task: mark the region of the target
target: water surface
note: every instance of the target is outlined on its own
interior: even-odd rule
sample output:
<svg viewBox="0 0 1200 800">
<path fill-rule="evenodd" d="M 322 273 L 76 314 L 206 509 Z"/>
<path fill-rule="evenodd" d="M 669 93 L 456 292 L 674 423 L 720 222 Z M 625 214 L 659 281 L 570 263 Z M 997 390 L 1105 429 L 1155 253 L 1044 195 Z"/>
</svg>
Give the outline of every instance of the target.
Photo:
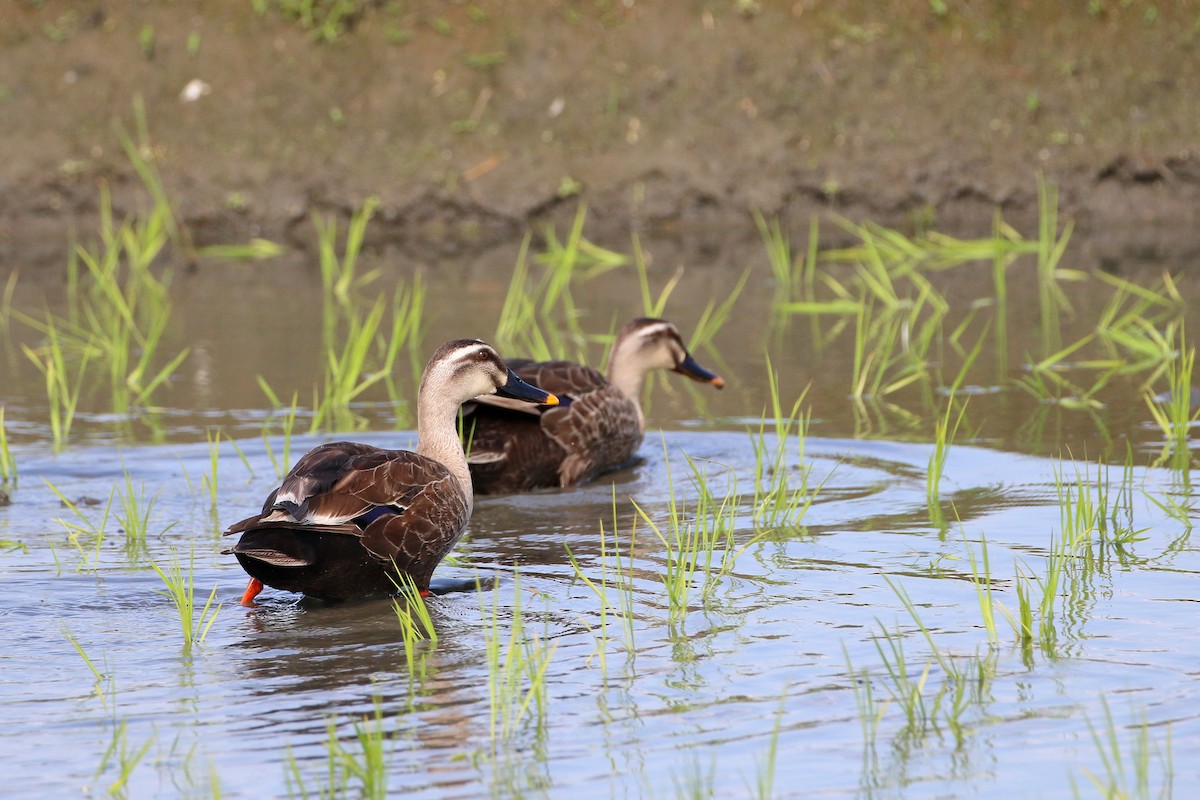
<svg viewBox="0 0 1200 800">
<path fill-rule="evenodd" d="M 256 509 L 278 479 L 272 460 L 285 445 L 255 376 L 286 392 L 305 391 L 320 375 L 319 281 L 303 267 L 287 267 L 292 290 L 281 293 L 269 267 L 210 266 L 176 277 L 172 343 L 193 348 L 180 374 L 152 409 L 114 416 L 100 391 L 85 396 L 72 441 L 58 454 L 51 447 L 39 377 L 11 346 L 1 395 L 20 478 L 0 516 L 0 615 L 7 645 L 0 656 L 0 734 L 8 790 L 15 796 L 95 795 L 256 797 L 313 794 L 329 782 L 329 744 L 358 754 L 355 725 L 383 728 L 388 796 L 750 796 L 770 764 L 775 796 L 914 797 L 1093 796 L 1109 779 L 1102 751 L 1111 731 L 1121 747 L 1115 769 L 1134 793 L 1137 763 L 1147 762 L 1152 793 L 1200 779 L 1200 634 L 1195 623 L 1199 559 L 1188 522 L 1156 504 L 1190 497 L 1189 473 L 1152 463 L 1164 445 L 1133 380 L 1113 383 L 1094 412 L 1070 411 L 987 379 L 1016 369 L 1037 346 L 1032 299 L 1013 299 L 1007 364 L 985 352 L 941 485 L 942 520 L 930 519 L 926 482 L 938 405 L 914 391 L 869 404 L 849 401 L 845 338 L 815 349 L 807 322 L 769 323 L 770 282 L 753 279 L 712 348 L 696 354 L 731 383 L 723 394 L 663 379 L 649 396 L 649 432 L 636 465 L 583 488 L 479 500 L 467 534 L 438 576 L 481 580 L 481 591 L 452 592 L 429 601 L 439 642 L 417 648 L 417 669 L 410 671 L 396 614 L 389 600 L 322 607 L 270 589 L 255 609 L 237 605 L 246 575 L 221 549 L 220 530 Z M 1107 490 L 1113 525 L 1138 530 L 1136 540 L 1118 547 L 1094 530 L 1069 560 L 1054 599 L 1053 635 L 1023 644 L 999 611 L 996 642 L 989 641 L 970 565 L 986 543 L 996 600 L 1016 614 L 1016 571 L 1043 578 L 1063 526 L 1064 484 L 1079 480 L 1092 498 Z M 786 405 L 806 388 L 811 434 L 786 460 L 795 486 L 806 470 L 815 496 L 803 519 L 755 537 L 753 437 L 768 401 L 765 353 L 779 372 Z M 737 562 L 724 575 L 694 579 L 684 612 L 672 608 L 663 585 L 670 557 L 631 500 L 665 531 L 672 501 L 694 511 L 700 496 L 689 458 L 720 500 L 732 485 Z M 428 273 L 431 310 L 424 351 L 450 336 L 490 336 L 515 249 L 497 262 L 407 266 Z M 492 716 L 524 698 L 490 698 L 487 639 L 497 636 L 504 652 L 518 612 L 533 651 L 547 658 L 544 695 L 506 736 Z M 216 588 L 222 607 L 204 642 L 188 649 L 150 560 L 165 564 L 194 550 L 197 596 Z M 129 550 L 114 516 L 103 540 L 71 535 L 59 520 L 74 520 L 50 485 L 97 521 L 112 493 L 131 485 L 154 500 L 145 550 Z M 687 333 L 711 298 L 729 290 L 739 272 L 718 263 L 691 265 L 667 312 Z M 356 439 L 386 447 L 415 442 L 407 403 L 364 397 Z M 635 314 L 636 281 L 605 279 L 589 293 L 589 328 L 602 331 Z M 898 697 L 898 646 L 926 713 L 911 720 Z M 1087 330 L 1104 298 L 1080 293 L 1066 331 Z M 944 290 L 968 304 L 988 283 L 965 275 L 947 277 Z M 50 281 L 21 288 L 16 302 L 31 307 L 59 291 Z M 608 612 L 568 559 L 568 548 L 590 581 L 610 580 Z M 215 504 L 204 482 L 214 474 L 206 433 L 220 429 Z M 295 435 L 291 458 L 332 435 Z M 662 282 L 675 266 L 664 256 L 653 274 Z M 11 344 L 37 337 L 13 325 Z M 360 781 L 349 775 L 345 793 L 358 797 Z M 1120 465 L 1133 452 L 1128 481 Z M 971 676 L 955 684 L 947 669 Z"/>
</svg>

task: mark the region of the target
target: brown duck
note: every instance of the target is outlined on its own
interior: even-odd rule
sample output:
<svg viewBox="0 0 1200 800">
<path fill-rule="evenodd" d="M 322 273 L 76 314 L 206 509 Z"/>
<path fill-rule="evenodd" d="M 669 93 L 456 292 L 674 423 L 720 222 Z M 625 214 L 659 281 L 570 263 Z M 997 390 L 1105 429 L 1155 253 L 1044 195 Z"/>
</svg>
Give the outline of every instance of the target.
<svg viewBox="0 0 1200 800">
<path fill-rule="evenodd" d="M 232 553 L 252 577 L 241 602 L 248 605 L 265 585 L 330 601 L 394 594 L 398 572 L 409 575 L 420 592 L 426 595 L 434 568 L 456 543 L 469 519 L 473 507 L 471 479 L 455 420 L 462 403 L 478 396 L 501 395 L 517 402 L 555 405 L 557 397 L 526 383 L 509 370 L 493 348 L 478 340 L 454 340 L 442 346 L 429 360 L 420 383 L 417 412 L 418 440 L 416 452 L 384 449 L 360 443 L 337 442 L 320 445 L 301 457 L 278 487 L 267 497 L 262 512 L 232 525 L 225 534 L 242 533 L 240 540 L 224 553 Z"/>
<path fill-rule="evenodd" d="M 479 494 L 514 492 L 549 486 L 565 487 L 579 484 L 628 463 L 643 439 L 645 424 L 639 400 L 645 377 L 652 369 L 668 369 L 722 389 L 724 381 L 697 363 L 688 352 L 676 326 L 661 319 L 638 318 L 620 328 L 612 347 L 608 378 L 595 369 L 568 361 L 508 360 L 507 365 L 520 378 L 559 396 L 560 406 L 543 408 L 515 403 L 492 396 L 482 396 L 464 406 L 464 434 L 469 444 L 469 463 L 474 489 Z"/>
</svg>

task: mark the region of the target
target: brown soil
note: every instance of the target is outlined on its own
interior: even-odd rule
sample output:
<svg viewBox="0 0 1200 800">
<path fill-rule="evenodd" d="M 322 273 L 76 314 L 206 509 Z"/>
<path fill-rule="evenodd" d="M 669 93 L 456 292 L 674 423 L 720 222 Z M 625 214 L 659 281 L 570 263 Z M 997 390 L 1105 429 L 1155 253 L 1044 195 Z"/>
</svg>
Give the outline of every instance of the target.
<svg viewBox="0 0 1200 800">
<path fill-rule="evenodd" d="M 1035 231 L 1037 173 L 1060 186 L 1063 214 L 1074 218 L 1086 263 L 1113 267 L 1128 259 L 1195 259 L 1200 251 L 1200 12 L 1191 0 L 986 0 L 982 2 L 915 0 L 669 2 L 376 3 L 363 11 L 330 43 L 273 10 L 259 16 L 249 0 L 184 3 L 161 0 L 18 1 L 0 7 L 0 269 L 60 259 L 71 231 L 94 227 L 101 180 L 111 184 L 118 213 L 137 202 L 137 183 L 116 130 L 134 130 L 134 97 L 143 97 L 155 157 L 179 215 L 200 245 L 263 236 L 301 247 L 312 241 L 311 212 L 348 212 L 372 194 L 382 199 L 372 237 L 410 252 L 475 248 L 511 238 L 535 223 L 567 219 L 582 198 L 589 204 L 589 230 L 627 234 L 631 228 L 719 245 L 754 236 L 749 209 L 780 215 L 799 239 L 811 215 L 837 214 L 907 228 L 932 225 L 959 234 L 987 232 L 997 206 L 1022 231 Z M 196 78 L 208 91 L 193 102 L 181 101 L 181 90 Z"/>
</svg>

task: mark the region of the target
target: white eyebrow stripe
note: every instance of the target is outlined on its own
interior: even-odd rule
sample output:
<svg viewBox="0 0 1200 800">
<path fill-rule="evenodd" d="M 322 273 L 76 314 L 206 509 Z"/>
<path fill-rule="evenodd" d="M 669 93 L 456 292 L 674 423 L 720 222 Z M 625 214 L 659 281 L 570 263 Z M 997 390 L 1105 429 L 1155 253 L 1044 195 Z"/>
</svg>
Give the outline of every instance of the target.
<svg viewBox="0 0 1200 800">
<path fill-rule="evenodd" d="M 663 334 L 669 335 L 673 333 L 673 326 L 668 323 L 662 322 L 644 328 L 638 331 L 638 336 L 647 338 L 658 335 Z"/>
</svg>

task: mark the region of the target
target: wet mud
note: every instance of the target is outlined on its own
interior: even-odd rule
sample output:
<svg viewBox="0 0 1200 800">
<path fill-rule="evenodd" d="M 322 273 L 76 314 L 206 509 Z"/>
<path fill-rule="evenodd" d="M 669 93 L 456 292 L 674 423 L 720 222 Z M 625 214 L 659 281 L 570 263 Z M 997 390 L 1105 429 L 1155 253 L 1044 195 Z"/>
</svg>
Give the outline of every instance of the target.
<svg viewBox="0 0 1200 800">
<path fill-rule="evenodd" d="M 261 15 L 247 2 L 47 2 L 5 3 L 0 18 L 0 267 L 27 269 L 61 261 L 72 235 L 94 229 L 102 183 L 111 187 L 117 214 L 135 207 L 143 193 L 120 137 L 138 138 L 135 97 L 144 102 L 149 148 L 177 212 L 198 245 L 263 236 L 297 248 L 312 246 L 312 213 L 347 214 L 371 195 L 381 200 L 369 243 L 416 255 L 484 249 L 548 222 L 564 223 L 586 200 L 591 236 L 627 241 L 631 230 L 679 238 L 694 248 L 739 248 L 756 239 L 751 209 L 779 216 L 798 233 L 818 214 L 824 237 L 837 237 L 834 215 L 914 229 L 932 227 L 959 235 L 988 232 L 996 208 L 1019 230 L 1036 231 L 1038 174 L 1059 186 L 1062 212 L 1076 223 L 1077 265 L 1118 270 L 1127 262 L 1166 261 L 1183 268 L 1200 256 L 1200 143 L 1200 13 L 1191 2 L 963 2 L 627 3 L 366 3 L 325 38 L 269 6 Z"/>
</svg>

